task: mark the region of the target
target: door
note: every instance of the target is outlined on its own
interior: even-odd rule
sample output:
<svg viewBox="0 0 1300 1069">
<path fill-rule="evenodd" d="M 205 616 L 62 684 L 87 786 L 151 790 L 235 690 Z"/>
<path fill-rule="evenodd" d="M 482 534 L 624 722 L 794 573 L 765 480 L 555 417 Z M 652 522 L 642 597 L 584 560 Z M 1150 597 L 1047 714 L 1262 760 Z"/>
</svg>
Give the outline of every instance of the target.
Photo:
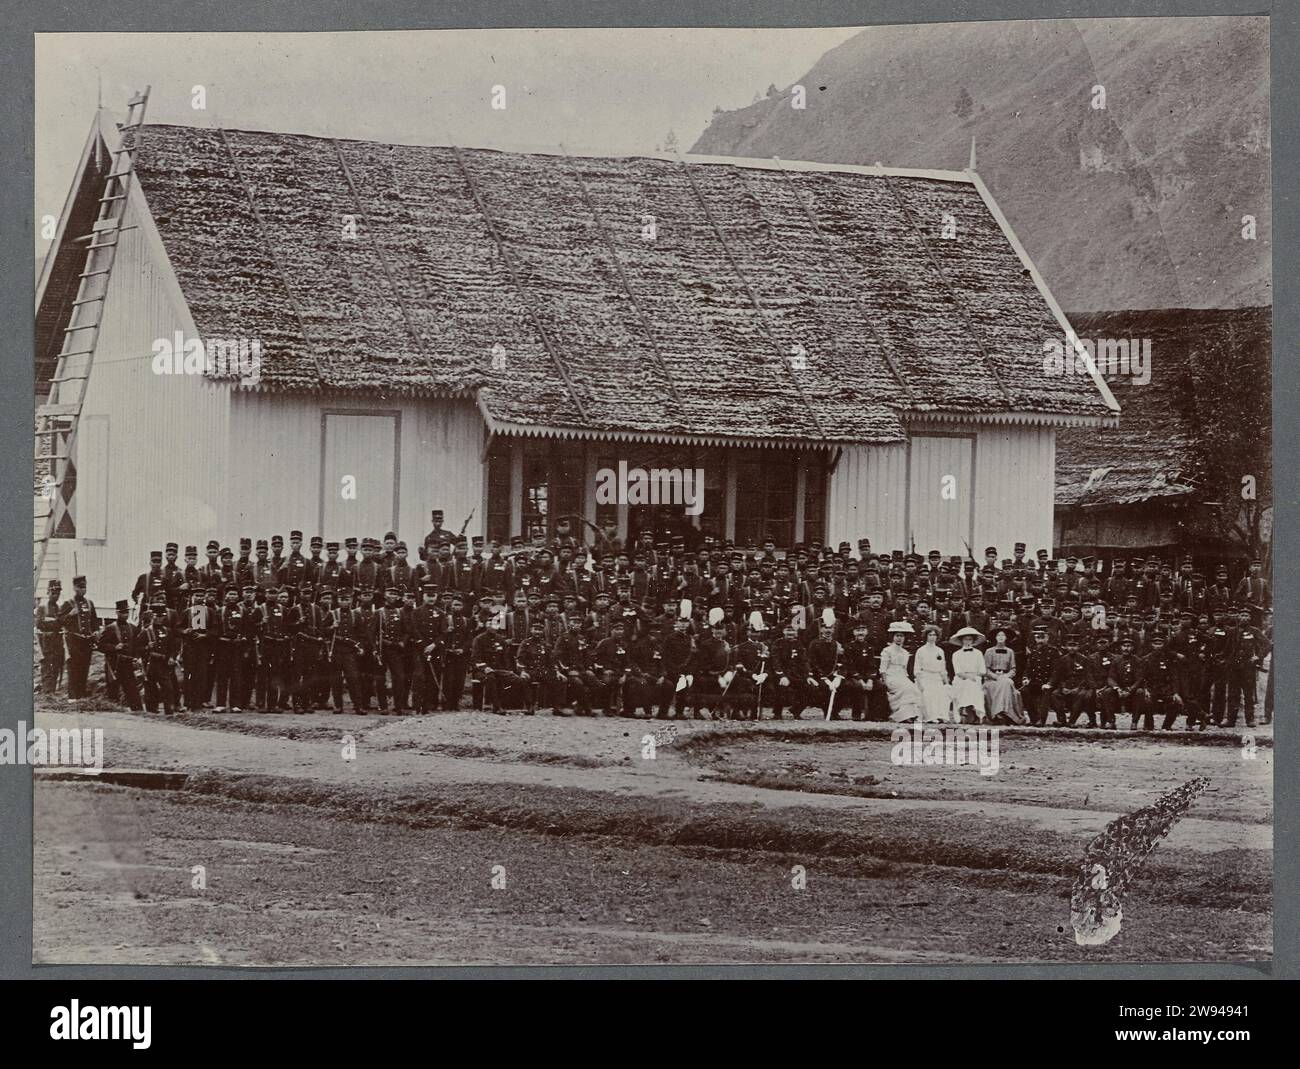
<svg viewBox="0 0 1300 1069">
<path fill-rule="evenodd" d="M 348 537 L 382 537 L 389 531 L 397 531 L 398 512 L 400 412 L 327 412 L 322 415 L 322 481 L 321 529 L 324 539 L 341 541 Z"/>
</svg>

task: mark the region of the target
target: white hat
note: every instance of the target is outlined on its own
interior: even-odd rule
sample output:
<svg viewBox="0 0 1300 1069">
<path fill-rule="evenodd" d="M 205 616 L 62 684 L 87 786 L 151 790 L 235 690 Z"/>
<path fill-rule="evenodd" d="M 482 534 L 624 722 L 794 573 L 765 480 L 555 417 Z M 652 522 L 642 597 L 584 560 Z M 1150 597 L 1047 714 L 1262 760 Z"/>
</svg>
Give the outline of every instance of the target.
<svg viewBox="0 0 1300 1069">
<path fill-rule="evenodd" d="M 907 634 L 915 634 L 914 628 L 910 622 L 901 621 L 892 623 L 888 626 L 888 634 L 894 634 L 898 633 Z"/>
<path fill-rule="evenodd" d="M 977 643 L 985 641 L 985 636 L 975 628 L 971 627 L 965 627 L 956 632 L 950 637 L 949 642 L 955 645 L 961 645 L 960 640 L 965 637 L 973 637 Z"/>
</svg>

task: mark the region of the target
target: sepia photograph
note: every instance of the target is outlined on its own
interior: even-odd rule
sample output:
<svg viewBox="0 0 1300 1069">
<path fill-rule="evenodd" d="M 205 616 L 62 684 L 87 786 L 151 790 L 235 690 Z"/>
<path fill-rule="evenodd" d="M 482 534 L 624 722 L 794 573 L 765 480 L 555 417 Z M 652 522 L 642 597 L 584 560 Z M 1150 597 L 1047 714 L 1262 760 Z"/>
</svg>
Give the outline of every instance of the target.
<svg viewBox="0 0 1300 1069">
<path fill-rule="evenodd" d="M 1268 962 L 1274 957 L 1272 295 L 1268 16 L 1063 19 L 781 28 L 539 28 L 276 33 L 36 33 L 35 38 L 33 609 L 31 711 L 0 735 L 0 763 L 32 766 L 35 965 L 372 966 L 913 965 Z"/>
</svg>

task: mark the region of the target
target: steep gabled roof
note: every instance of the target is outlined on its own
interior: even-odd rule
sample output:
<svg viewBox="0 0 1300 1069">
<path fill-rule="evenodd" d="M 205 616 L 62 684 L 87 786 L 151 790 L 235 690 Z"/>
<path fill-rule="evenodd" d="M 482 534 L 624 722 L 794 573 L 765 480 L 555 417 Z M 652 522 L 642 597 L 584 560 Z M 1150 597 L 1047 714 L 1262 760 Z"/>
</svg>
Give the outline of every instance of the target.
<svg viewBox="0 0 1300 1069">
<path fill-rule="evenodd" d="M 902 409 L 1097 421 L 1114 415 L 1113 401 L 1087 377 L 1048 377 L 1042 370 L 1043 342 L 1062 333 L 1062 321 L 979 184 L 966 174 L 731 161 L 568 157 L 340 141 L 299 135 L 146 125 L 137 161 L 141 186 L 195 322 L 206 337 L 260 337 L 264 350 L 261 389 L 381 389 L 397 392 L 475 390 L 489 424 L 511 431 L 743 437 L 795 441 L 895 441 L 903 438 Z"/>
<path fill-rule="evenodd" d="M 1080 339 L 1127 339 L 1131 345 L 1150 342 L 1150 381 L 1144 384 L 1122 375 L 1111 377 L 1110 386 L 1123 411 L 1116 427 L 1058 431 L 1056 461 L 1056 503 L 1061 506 L 1110 507 L 1162 500 L 1172 504 L 1197 492 L 1207 452 L 1222 447 L 1224 434 L 1257 434 L 1268 427 L 1268 400 L 1271 395 L 1271 308 L 1177 309 L 1074 313 L 1068 317 Z M 1235 415 L 1243 409 L 1263 409 L 1235 427 Z M 1270 444 L 1263 440 L 1257 452 L 1267 459 Z"/>
</svg>

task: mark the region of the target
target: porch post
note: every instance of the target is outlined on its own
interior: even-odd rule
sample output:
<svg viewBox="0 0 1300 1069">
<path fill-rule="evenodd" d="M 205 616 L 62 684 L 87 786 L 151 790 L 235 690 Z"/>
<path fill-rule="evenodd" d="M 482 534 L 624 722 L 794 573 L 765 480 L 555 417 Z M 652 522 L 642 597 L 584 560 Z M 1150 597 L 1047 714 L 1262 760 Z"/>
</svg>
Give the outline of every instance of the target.
<svg viewBox="0 0 1300 1069">
<path fill-rule="evenodd" d="M 796 454 L 796 474 L 794 512 L 793 543 L 797 544 L 805 541 L 805 507 L 807 480 L 807 454 L 801 451 Z"/>
<path fill-rule="evenodd" d="M 522 530 L 523 505 L 522 501 L 523 481 L 523 438 L 519 436 L 511 437 L 510 468 L 510 511 L 511 535 L 519 534 L 527 539 L 527 533 Z"/>
<path fill-rule="evenodd" d="M 726 450 L 725 471 L 725 500 L 724 539 L 734 541 L 736 529 L 737 485 L 737 476 L 736 451 L 733 447 Z"/>
</svg>

